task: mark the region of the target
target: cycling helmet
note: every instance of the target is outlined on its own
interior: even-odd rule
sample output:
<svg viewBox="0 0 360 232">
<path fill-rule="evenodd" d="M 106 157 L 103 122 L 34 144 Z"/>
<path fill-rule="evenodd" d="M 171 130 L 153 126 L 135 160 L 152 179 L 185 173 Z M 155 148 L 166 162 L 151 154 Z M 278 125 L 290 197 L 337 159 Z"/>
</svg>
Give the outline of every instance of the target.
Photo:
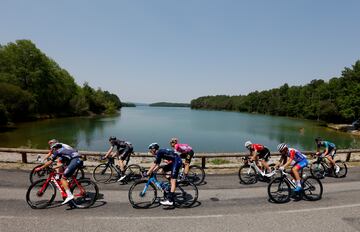
<svg viewBox="0 0 360 232">
<path fill-rule="evenodd" d="M 51 149 L 57 149 L 62 147 L 62 144 L 60 143 L 54 143 L 51 145 Z"/>
<path fill-rule="evenodd" d="M 54 139 L 52 139 L 48 141 L 48 144 L 51 148 L 53 144 L 58 143 L 58 140 Z"/>
<path fill-rule="evenodd" d="M 316 140 L 314 141 L 319 142 L 323 140 L 321 137 L 318 137 L 314 139 Z"/>
<path fill-rule="evenodd" d="M 252 145 L 252 142 L 250 141 L 246 141 L 245 143 L 245 147 L 248 148 L 249 148 L 250 145 Z"/>
<path fill-rule="evenodd" d="M 170 143 L 170 144 L 173 143 L 177 144 L 178 142 L 178 138 L 171 138 Z"/>
<path fill-rule="evenodd" d="M 287 144 L 283 143 L 282 143 L 278 145 L 277 148 L 278 151 L 281 152 L 286 148 L 287 148 Z"/>
<path fill-rule="evenodd" d="M 158 150 L 159 149 L 159 145 L 156 143 L 151 143 L 148 147 L 148 149 L 153 149 Z"/>
<path fill-rule="evenodd" d="M 110 136 L 109 139 L 109 141 L 113 141 L 116 140 L 116 137 L 114 136 Z"/>
</svg>

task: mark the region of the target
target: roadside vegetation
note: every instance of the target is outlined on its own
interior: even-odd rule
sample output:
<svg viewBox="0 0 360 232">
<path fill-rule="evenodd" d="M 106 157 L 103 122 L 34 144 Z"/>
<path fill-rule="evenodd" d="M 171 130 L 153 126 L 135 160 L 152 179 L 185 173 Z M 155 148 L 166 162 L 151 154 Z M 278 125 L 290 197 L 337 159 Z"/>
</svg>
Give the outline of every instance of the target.
<svg viewBox="0 0 360 232">
<path fill-rule="evenodd" d="M 233 111 L 265 114 L 279 116 L 285 116 L 337 123 L 349 123 L 360 117 L 360 59 L 350 68 L 345 68 L 342 72 L 341 77 L 337 77 L 331 78 L 327 83 L 323 80 L 314 80 L 303 86 L 289 86 L 287 83 L 280 87 L 269 90 L 252 92 L 247 95 L 229 96 L 225 95 L 209 96 L 200 97 L 191 101 L 191 109 L 204 109 Z"/>
<path fill-rule="evenodd" d="M 62 68 L 52 59 L 48 57 L 29 40 L 19 40 L 14 43 L 9 43 L 5 46 L 0 45 L 0 125 L 7 125 L 7 123 L 45 118 L 99 114 L 114 114 L 122 107 L 121 102 L 117 95 L 99 89 L 95 90 L 86 83 L 81 86 L 77 85 L 74 79 L 66 70 Z"/>
</svg>

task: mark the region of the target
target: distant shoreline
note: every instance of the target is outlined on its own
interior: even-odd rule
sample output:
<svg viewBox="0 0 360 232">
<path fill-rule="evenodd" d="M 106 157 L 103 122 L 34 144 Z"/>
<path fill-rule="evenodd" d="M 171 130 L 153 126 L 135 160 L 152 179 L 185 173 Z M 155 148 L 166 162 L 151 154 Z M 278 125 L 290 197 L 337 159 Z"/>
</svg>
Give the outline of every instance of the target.
<svg viewBox="0 0 360 232">
<path fill-rule="evenodd" d="M 336 124 L 330 123 L 326 125 L 326 127 L 331 129 L 333 130 L 340 131 L 348 133 L 355 135 L 360 136 L 360 131 L 358 130 L 353 129 L 353 126 L 350 124 Z"/>
<path fill-rule="evenodd" d="M 178 103 L 162 102 L 157 102 L 159 103 L 153 103 L 148 105 L 151 107 L 190 107 L 191 105 L 187 103 Z"/>
</svg>

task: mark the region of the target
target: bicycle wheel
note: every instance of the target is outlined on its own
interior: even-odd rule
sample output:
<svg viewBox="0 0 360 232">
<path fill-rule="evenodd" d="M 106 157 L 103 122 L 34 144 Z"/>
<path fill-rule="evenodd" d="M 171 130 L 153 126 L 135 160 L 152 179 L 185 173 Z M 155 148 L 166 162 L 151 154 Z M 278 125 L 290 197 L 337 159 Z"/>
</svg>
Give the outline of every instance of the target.
<svg viewBox="0 0 360 232">
<path fill-rule="evenodd" d="M 189 171 L 188 176 L 187 176 L 189 181 L 196 185 L 199 185 L 204 181 L 205 177 L 205 173 L 204 169 L 199 166 L 195 165 L 191 165 L 189 168 Z"/>
<path fill-rule="evenodd" d="M 83 179 L 76 181 L 79 183 L 75 183 L 71 186 L 70 190 L 74 196 L 74 200 L 73 201 L 74 205 L 78 208 L 87 208 L 93 205 L 97 199 L 99 191 L 98 187 L 95 182 L 92 181 L 87 179 Z"/>
<path fill-rule="evenodd" d="M 304 196 L 306 200 L 313 201 L 319 200 L 322 198 L 323 188 L 322 184 L 319 179 L 311 176 L 306 178 L 305 178 L 302 185 L 303 189 Z"/>
<path fill-rule="evenodd" d="M 324 178 L 326 174 L 326 169 L 323 163 L 315 161 L 315 162 L 312 163 L 310 167 L 310 172 L 313 177 L 320 179 Z"/>
<path fill-rule="evenodd" d="M 291 192 L 291 188 L 289 183 L 282 177 L 279 177 L 274 179 L 269 183 L 268 188 L 268 195 L 270 199 L 271 200 L 276 203 L 284 203 L 289 201 L 290 200 Z"/>
<path fill-rule="evenodd" d="M 34 209 L 41 209 L 45 208 L 52 203 L 55 198 L 56 194 L 56 189 L 52 182 L 47 182 L 46 178 L 41 180 L 35 181 L 28 189 L 26 195 L 26 200 L 30 207 Z"/>
<path fill-rule="evenodd" d="M 85 175 L 83 168 L 80 168 L 76 170 L 75 175 L 77 180 L 84 179 Z"/>
<path fill-rule="evenodd" d="M 43 164 L 38 164 L 40 165 L 35 166 L 32 170 L 29 175 L 29 177 L 31 184 L 32 184 L 37 181 L 41 179 L 46 179 L 47 177 L 48 172 L 48 168 L 43 169 L 37 172 L 35 172 L 35 169 L 39 167 L 43 166 Z"/>
<path fill-rule="evenodd" d="M 183 208 L 188 208 L 190 207 L 197 201 L 198 197 L 198 189 L 195 184 L 187 180 L 185 180 L 177 182 L 176 191 L 175 189 L 174 203 L 176 207 Z"/>
<path fill-rule="evenodd" d="M 257 174 L 255 169 L 249 165 L 244 165 L 239 168 L 239 170 L 238 175 L 241 182 L 241 183 L 246 184 L 255 184 L 257 181 Z"/>
<path fill-rule="evenodd" d="M 113 172 L 112 167 L 107 164 L 98 164 L 100 165 L 96 166 L 94 170 L 92 175 L 94 180 L 95 181 L 100 183 L 104 183 L 110 180 L 112 176 Z"/>
<path fill-rule="evenodd" d="M 347 174 L 347 167 L 346 163 L 341 161 L 342 160 L 338 160 L 334 163 L 336 163 L 336 165 L 340 167 L 340 168 L 339 172 L 334 172 L 335 176 L 335 177 L 340 178 L 344 178 Z"/>
<path fill-rule="evenodd" d="M 148 208 L 154 203 L 157 198 L 157 190 L 153 183 L 148 184 L 148 180 L 139 180 L 134 183 L 130 188 L 128 194 L 129 201 L 134 208 Z"/>
<path fill-rule="evenodd" d="M 132 164 L 128 166 L 127 166 L 125 170 L 125 173 L 126 177 L 124 182 L 129 182 L 138 180 L 142 178 L 143 177 L 142 172 L 143 168 L 140 166 L 136 164 Z"/>
</svg>

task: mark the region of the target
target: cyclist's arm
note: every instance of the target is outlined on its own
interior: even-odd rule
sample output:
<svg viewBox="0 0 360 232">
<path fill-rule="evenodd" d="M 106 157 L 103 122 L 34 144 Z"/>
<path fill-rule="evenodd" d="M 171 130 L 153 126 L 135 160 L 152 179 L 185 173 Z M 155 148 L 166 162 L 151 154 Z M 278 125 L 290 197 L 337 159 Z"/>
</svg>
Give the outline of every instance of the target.
<svg viewBox="0 0 360 232">
<path fill-rule="evenodd" d="M 159 164 L 155 163 L 153 163 L 147 172 L 147 176 L 150 176 L 154 170 L 158 168 Z"/>
<path fill-rule="evenodd" d="M 43 158 L 43 162 L 45 162 L 52 154 L 52 150 L 50 150 L 47 155 Z"/>
<path fill-rule="evenodd" d="M 254 150 L 250 152 L 251 157 L 250 160 L 256 160 L 257 153 L 256 150 Z"/>
<path fill-rule="evenodd" d="M 283 165 L 283 166 L 285 170 L 287 166 L 288 167 L 291 163 L 293 160 L 291 157 L 289 157 L 286 163 Z"/>
<path fill-rule="evenodd" d="M 111 146 L 110 149 L 109 149 L 104 157 L 106 159 L 111 153 L 114 147 L 115 146 Z"/>
</svg>

